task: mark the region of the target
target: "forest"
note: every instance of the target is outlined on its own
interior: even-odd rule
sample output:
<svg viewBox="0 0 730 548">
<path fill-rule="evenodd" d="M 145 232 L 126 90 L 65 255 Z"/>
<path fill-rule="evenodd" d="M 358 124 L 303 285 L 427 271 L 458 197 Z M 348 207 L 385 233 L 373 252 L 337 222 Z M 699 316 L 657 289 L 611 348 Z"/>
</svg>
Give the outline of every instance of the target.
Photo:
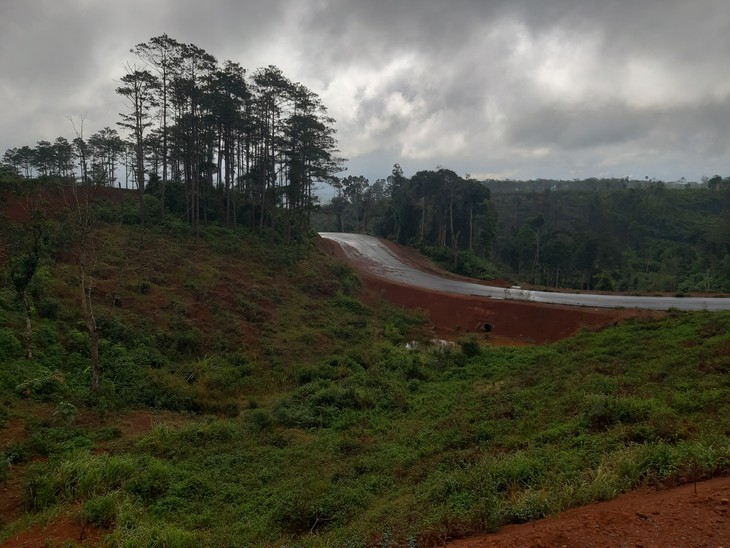
<svg viewBox="0 0 730 548">
<path fill-rule="evenodd" d="M 397 164 L 390 176 L 370 184 L 365 178 L 349 176 L 338 181 L 337 194 L 329 205 L 322 206 L 314 218 L 317 229 L 363 232 L 385 237 L 402 244 L 414 246 L 444 266 L 459 273 L 480 278 L 500 278 L 541 287 L 607 291 L 677 293 L 730 291 L 730 178 L 715 176 L 694 185 L 620 179 L 565 181 L 480 181 L 461 177 L 447 169 L 420 171 L 407 179 Z"/>
</svg>

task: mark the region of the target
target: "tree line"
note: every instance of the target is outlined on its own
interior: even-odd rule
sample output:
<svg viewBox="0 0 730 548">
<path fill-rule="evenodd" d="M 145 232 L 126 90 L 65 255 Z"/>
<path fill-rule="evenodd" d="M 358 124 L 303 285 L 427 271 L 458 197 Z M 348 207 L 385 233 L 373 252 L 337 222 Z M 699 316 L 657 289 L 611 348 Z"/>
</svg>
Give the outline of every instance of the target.
<svg viewBox="0 0 730 548">
<path fill-rule="evenodd" d="M 108 126 L 85 139 L 83 118 L 74 124 L 76 136 L 70 141 L 60 136 L 55 142 L 39 141 L 35 147 L 24 146 L 6 150 L 2 160 L 6 170 L 24 178 L 45 177 L 72 179 L 84 185 L 121 185 L 119 173 L 124 171 L 124 185 L 137 188 L 141 222 L 145 220 L 145 194 L 156 195 L 161 215 L 167 210 L 181 213 L 197 233 L 201 224 L 214 219 L 233 227 L 243 225 L 260 233 L 274 230 L 291 240 L 308 229 L 311 212 L 317 201 L 315 183 L 334 180 L 344 161 L 338 154 L 334 124 L 319 96 L 302 84 L 291 81 L 275 66 L 262 67 L 250 74 L 238 63 L 231 61 L 218 62 L 215 57 L 194 44 L 185 44 L 163 34 L 131 48 L 137 62 L 128 64 L 116 90 L 127 106 L 117 124 L 123 135 Z"/>
<path fill-rule="evenodd" d="M 492 194 L 498 216 L 497 231 L 491 260 L 503 266 L 510 275 L 524 282 L 550 287 L 563 287 L 591 290 L 653 292 L 730 292 L 730 178 L 716 177 L 722 184 L 697 187 L 671 188 L 659 181 L 645 186 L 605 190 L 576 190 L 500 193 Z"/>
<path fill-rule="evenodd" d="M 397 164 L 390 176 L 371 184 L 364 177 L 352 176 L 337 181 L 335 198 L 316 215 L 317 229 L 370 233 L 414 246 L 449 268 L 464 274 L 486 278 L 499 276 L 516 282 L 552 288 L 639 292 L 730 292 L 730 177 L 712 176 L 695 185 L 682 181 L 672 184 L 654 180 L 602 179 L 593 178 L 577 181 L 480 181 L 461 177 L 447 169 L 420 171 L 408 179 Z"/>
<path fill-rule="evenodd" d="M 400 165 L 396 164 L 387 178 L 378 179 L 372 185 L 366 177 L 350 176 L 334 181 L 336 196 L 316 215 L 316 229 L 368 233 L 390 239 L 398 243 L 412 245 L 432 255 L 437 255 L 454 269 L 465 274 L 479 275 L 470 268 L 474 258 L 488 258 L 492 244 L 496 214 L 490 199 L 490 191 L 482 182 L 460 176 L 450 169 L 440 167 L 435 170 L 421 170 L 409 178 L 405 176 Z"/>
</svg>

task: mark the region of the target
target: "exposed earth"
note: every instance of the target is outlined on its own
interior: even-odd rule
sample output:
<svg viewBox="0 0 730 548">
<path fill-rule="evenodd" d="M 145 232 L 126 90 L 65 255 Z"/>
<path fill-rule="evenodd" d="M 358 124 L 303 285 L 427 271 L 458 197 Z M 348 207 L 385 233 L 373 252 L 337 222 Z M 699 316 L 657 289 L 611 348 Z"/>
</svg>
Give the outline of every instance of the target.
<svg viewBox="0 0 730 548">
<path fill-rule="evenodd" d="M 642 310 L 597 308 L 559 305 L 547 305 L 533 302 L 501 300 L 437 292 L 391 281 L 378 275 L 377 265 L 364 261 L 354 261 L 353 265 L 358 271 L 363 282 L 365 299 L 373 302 L 382 299 L 407 308 L 423 311 L 431 321 L 434 331 L 443 338 L 452 339 L 471 333 L 482 335 L 493 344 L 541 344 L 555 341 L 574 335 L 580 328 L 597 329 L 612 325 L 631 317 L 647 317 L 658 316 L 657 312 Z M 441 270 L 412 249 L 384 241 L 403 261 L 422 270 L 441 276 L 457 278 L 479 283 L 475 280 L 461 277 Z M 322 240 L 322 244 L 331 254 L 345 260 L 346 256 L 339 245 L 331 240 Z M 490 281 L 490 285 L 504 285 L 503 281 Z"/>
<path fill-rule="evenodd" d="M 453 548 L 471 548 L 582 547 L 586 548 L 619 547 L 665 548 L 694 547 L 718 548 L 730 546 L 730 520 L 729 516 L 730 478 L 725 477 L 698 483 L 696 489 L 693 483 L 665 490 L 658 490 L 648 487 L 622 495 L 610 501 L 573 509 L 532 523 L 502 527 L 497 533 L 450 543 Z"/>
</svg>

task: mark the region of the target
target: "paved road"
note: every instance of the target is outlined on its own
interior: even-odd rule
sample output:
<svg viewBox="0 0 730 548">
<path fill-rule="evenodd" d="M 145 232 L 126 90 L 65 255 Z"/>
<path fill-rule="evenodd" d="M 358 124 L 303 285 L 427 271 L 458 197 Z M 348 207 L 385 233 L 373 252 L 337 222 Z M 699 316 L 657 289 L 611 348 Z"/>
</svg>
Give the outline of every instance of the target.
<svg viewBox="0 0 730 548">
<path fill-rule="evenodd" d="M 349 258 L 369 263 L 368 271 L 383 278 L 436 291 L 486 297 L 496 299 L 507 299 L 529 301 L 541 303 L 610 308 L 628 308 L 658 310 L 666 310 L 672 308 L 684 310 L 709 310 L 713 311 L 730 309 L 730 298 L 680 297 L 660 297 L 573 293 L 562 293 L 528 290 L 517 288 L 500 288 L 441 277 L 421 271 L 406 264 L 376 237 L 356 234 L 323 232 L 319 236 L 338 242 Z"/>
</svg>

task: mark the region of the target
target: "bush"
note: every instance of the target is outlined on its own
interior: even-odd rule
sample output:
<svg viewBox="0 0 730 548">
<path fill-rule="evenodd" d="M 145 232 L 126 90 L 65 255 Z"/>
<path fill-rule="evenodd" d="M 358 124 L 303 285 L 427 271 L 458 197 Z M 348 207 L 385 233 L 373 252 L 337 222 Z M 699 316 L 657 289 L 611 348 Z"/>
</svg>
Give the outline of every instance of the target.
<svg viewBox="0 0 730 548">
<path fill-rule="evenodd" d="M 92 498 L 84 503 L 80 511 L 78 519 L 82 525 L 90 524 L 99 527 L 110 528 L 116 522 L 123 496 L 120 491 L 115 490 Z"/>
<path fill-rule="evenodd" d="M 26 510 L 35 512 L 44 510 L 60 501 L 60 489 L 54 480 L 55 479 L 50 473 L 49 467 L 44 463 L 31 463 L 26 470 L 21 487 L 21 502 Z"/>
<path fill-rule="evenodd" d="M 7 360 L 21 358 L 24 354 L 23 346 L 11 330 L 6 328 L 0 328 L 0 360 Z"/>
<path fill-rule="evenodd" d="M 354 298 L 342 293 L 337 293 L 334 298 L 333 301 L 336 306 L 345 310 L 361 315 L 367 316 L 372 315 L 372 310 Z"/>
<path fill-rule="evenodd" d="M 92 440 L 76 428 L 37 425 L 28 427 L 28 441 L 29 445 L 35 454 L 46 456 L 62 453 L 71 453 L 90 449 L 94 446 Z"/>
<path fill-rule="evenodd" d="M 170 465 L 153 458 L 146 458 L 138 463 L 138 466 L 124 487 L 126 491 L 138 497 L 144 502 L 148 504 L 158 499 L 166 494 L 173 478 L 173 473 Z"/>
<path fill-rule="evenodd" d="M 478 356 L 481 352 L 481 348 L 479 342 L 474 335 L 464 338 L 458 341 L 462 354 L 467 358 L 472 358 Z"/>
<path fill-rule="evenodd" d="M 54 416 L 56 417 L 66 425 L 69 426 L 75 422 L 78 411 L 76 406 L 69 402 L 61 401 L 56 407 L 54 411 Z"/>
<path fill-rule="evenodd" d="M 197 548 L 204 544 L 198 534 L 189 532 L 172 525 L 142 522 L 125 524 L 117 527 L 109 539 L 110 544 L 124 548 L 132 548 L 142 546 L 153 546 L 183 548 Z"/>
<path fill-rule="evenodd" d="M 271 415 L 266 411 L 262 409 L 252 409 L 247 416 L 248 421 L 252 426 L 255 432 L 261 432 L 271 429 L 273 422 Z"/>
<path fill-rule="evenodd" d="M 57 320 L 61 304 L 60 299 L 50 298 L 45 298 L 38 304 L 37 309 L 38 314 L 40 318 L 51 319 Z"/>
<path fill-rule="evenodd" d="M 586 396 L 586 406 L 583 412 L 583 418 L 587 427 L 592 431 L 596 432 L 604 430 L 617 423 L 632 424 L 645 419 L 649 414 L 650 409 L 647 402 L 627 397 L 617 397 L 600 394 L 591 394 Z"/>
<path fill-rule="evenodd" d="M 172 344 L 172 350 L 180 354 L 193 355 L 198 353 L 203 346 L 203 334 L 197 327 L 191 326 L 181 326 L 174 332 Z"/>
<path fill-rule="evenodd" d="M 30 459 L 30 450 L 27 443 L 11 442 L 0 455 L 0 466 L 4 465 L 9 465 L 26 462 Z"/>
<path fill-rule="evenodd" d="M 35 397 L 45 401 L 52 400 L 57 396 L 65 394 L 67 390 L 65 383 L 65 379 L 62 373 L 56 370 L 47 374 L 23 382 L 16 386 L 15 391 L 23 397 Z"/>
<path fill-rule="evenodd" d="M 90 357 L 90 341 L 89 334 L 86 332 L 79 331 L 75 329 L 70 329 L 67 335 L 66 347 L 69 352 L 75 352 L 86 357 Z"/>
<path fill-rule="evenodd" d="M 41 511 L 58 503 L 81 499 L 86 499 L 119 489 L 131 478 L 134 478 L 140 469 L 139 460 L 126 456 L 96 456 L 80 451 L 59 462 L 34 462 L 29 465 L 21 483 L 21 502 L 28 511 Z"/>
</svg>

